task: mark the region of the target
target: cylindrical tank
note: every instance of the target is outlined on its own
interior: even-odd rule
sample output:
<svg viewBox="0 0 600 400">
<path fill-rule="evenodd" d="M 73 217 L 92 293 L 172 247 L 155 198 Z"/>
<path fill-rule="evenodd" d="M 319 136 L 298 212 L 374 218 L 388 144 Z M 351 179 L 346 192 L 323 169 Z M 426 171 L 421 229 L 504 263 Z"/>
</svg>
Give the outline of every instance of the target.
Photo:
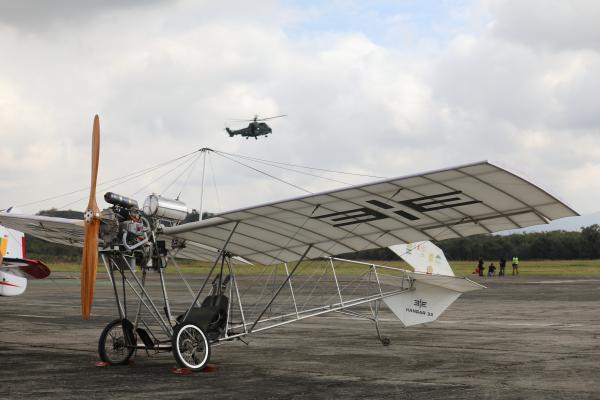
<svg viewBox="0 0 600 400">
<path fill-rule="evenodd" d="M 156 194 L 152 194 L 146 198 L 143 209 L 144 213 L 150 216 L 178 221 L 184 220 L 187 215 L 188 211 L 186 204 L 178 200 L 168 199 Z"/>
<path fill-rule="evenodd" d="M 116 205 L 128 209 L 133 209 L 131 208 L 138 209 L 138 203 L 136 200 L 111 192 L 107 192 L 104 196 L 105 201 L 110 204 Z"/>
</svg>

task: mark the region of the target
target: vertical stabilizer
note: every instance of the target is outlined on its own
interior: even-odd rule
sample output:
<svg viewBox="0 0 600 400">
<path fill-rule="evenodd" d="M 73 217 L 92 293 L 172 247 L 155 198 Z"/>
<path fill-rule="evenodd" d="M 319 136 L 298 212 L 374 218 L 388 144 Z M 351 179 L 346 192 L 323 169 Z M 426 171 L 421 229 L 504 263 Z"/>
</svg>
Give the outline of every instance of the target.
<svg viewBox="0 0 600 400">
<path fill-rule="evenodd" d="M 450 276 L 454 276 L 454 272 L 447 261 L 442 250 L 429 241 L 395 245 L 388 247 L 394 252 L 412 266 L 415 272 L 420 272 L 428 274 L 434 274 Z"/>
<path fill-rule="evenodd" d="M 25 258 L 24 237 L 24 233 L 10 229 L 0 226 L 0 254 L 2 257 L 13 258 Z"/>
</svg>

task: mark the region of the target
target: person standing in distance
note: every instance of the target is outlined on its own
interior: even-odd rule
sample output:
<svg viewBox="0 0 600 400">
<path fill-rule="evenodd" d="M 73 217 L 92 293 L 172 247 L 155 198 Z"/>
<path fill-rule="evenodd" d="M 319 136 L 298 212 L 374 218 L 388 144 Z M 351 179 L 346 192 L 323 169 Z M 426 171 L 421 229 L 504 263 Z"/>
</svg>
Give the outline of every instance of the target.
<svg viewBox="0 0 600 400">
<path fill-rule="evenodd" d="M 500 259 L 499 264 L 499 272 L 498 276 L 505 276 L 505 274 L 506 260 L 503 255 Z"/>
<path fill-rule="evenodd" d="M 514 256 L 512 259 L 512 274 L 513 276 L 519 274 L 518 269 L 519 260 L 517 256 Z"/>
</svg>

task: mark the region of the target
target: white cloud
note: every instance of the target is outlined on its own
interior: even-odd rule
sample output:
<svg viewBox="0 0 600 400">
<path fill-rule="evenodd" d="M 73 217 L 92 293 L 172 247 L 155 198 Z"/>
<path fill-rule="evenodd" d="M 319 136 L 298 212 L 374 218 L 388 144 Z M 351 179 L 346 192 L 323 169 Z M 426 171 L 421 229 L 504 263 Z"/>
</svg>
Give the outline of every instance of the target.
<svg viewBox="0 0 600 400">
<path fill-rule="evenodd" d="M 472 6 L 487 11 L 467 13 L 463 29 L 448 34 L 447 40 L 422 51 L 417 48 L 387 48 L 362 32 L 312 32 L 290 35 L 289 30 L 301 21 L 320 17 L 317 9 L 288 8 L 276 2 L 264 2 L 258 14 L 254 6 L 190 2 L 156 2 L 144 7 L 112 4 L 91 14 L 85 9 L 74 9 L 65 23 L 54 23 L 63 17 L 49 10 L 29 17 L 20 9 L 0 18 L 0 51 L 9 62 L 0 64 L 0 178 L 3 193 L 0 207 L 21 204 L 85 186 L 89 180 L 89 139 L 93 114 L 100 112 L 103 136 L 100 181 L 112 178 L 205 146 L 262 158 L 386 176 L 393 176 L 483 159 L 501 160 L 561 195 L 582 212 L 596 211 L 600 187 L 576 184 L 587 180 L 596 169 L 600 142 L 596 106 L 600 90 L 599 57 L 594 38 L 600 29 L 590 26 L 588 17 L 566 12 L 561 5 L 526 4 L 521 15 L 513 2 L 486 2 Z M 212 154 L 219 186 L 220 208 L 227 209 L 302 193 L 277 183 Z M 271 121 L 275 134 L 259 141 L 228 138 L 223 129 L 229 118 L 250 118 L 256 113 L 262 116 L 286 113 L 289 117 Z M 147 191 L 160 191 L 173 180 L 173 173 L 154 185 L 151 180 L 131 182 L 115 189 L 129 195 L 148 183 Z M 330 187 L 333 183 L 286 172 L 282 176 L 314 191 Z M 196 167 L 184 196 L 193 207 L 199 207 L 200 166 Z M 556 23 L 564 31 L 574 17 L 578 26 L 568 39 L 547 30 Z M 219 209 L 211 180 L 207 175 L 207 209 Z M 28 211 L 66 204 L 79 196 L 32 205 Z M 53 21 L 36 30 L 31 27 L 38 20 Z M 181 181 L 169 189 L 176 195 Z M 536 27 L 533 32 L 525 28 L 529 22 Z M 72 205 L 82 208 L 86 201 Z"/>
<path fill-rule="evenodd" d="M 600 31 L 597 26 L 600 18 L 600 3 L 593 0 L 529 0 L 525 1 L 513 0 L 492 0 L 488 2 L 489 10 L 494 15 L 493 33 L 512 42 L 522 43 L 539 50 L 551 51 L 560 50 L 579 50 L 591 48 L 597 50 L 600 46 Z"/>
</svg>

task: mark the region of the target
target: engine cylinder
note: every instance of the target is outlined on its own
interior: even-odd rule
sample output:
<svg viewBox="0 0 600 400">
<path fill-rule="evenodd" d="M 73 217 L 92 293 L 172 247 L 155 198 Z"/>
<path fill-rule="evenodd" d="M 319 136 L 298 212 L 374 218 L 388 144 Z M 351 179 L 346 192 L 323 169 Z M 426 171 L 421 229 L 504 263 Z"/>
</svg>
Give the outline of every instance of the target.
<svg viewBox="0 0 600 400">
<path fill-rule="evenodd" d="M 137 201 L 133 199 L 111 192 L 106 192 L 104 198 L 107 203 L 122 207 L 128 209 L 136 209 L 139 207 Z"/>
<path fill-rule="evenodd" d="M 150 216 L 178 221 L 182 221 L 187 216 L 188 210 L 186 204 L 178 200 L 168 199 L 156 194 L 152 194 L 145 199 L 143 210 L 145 214 Z"/>
</svg>

